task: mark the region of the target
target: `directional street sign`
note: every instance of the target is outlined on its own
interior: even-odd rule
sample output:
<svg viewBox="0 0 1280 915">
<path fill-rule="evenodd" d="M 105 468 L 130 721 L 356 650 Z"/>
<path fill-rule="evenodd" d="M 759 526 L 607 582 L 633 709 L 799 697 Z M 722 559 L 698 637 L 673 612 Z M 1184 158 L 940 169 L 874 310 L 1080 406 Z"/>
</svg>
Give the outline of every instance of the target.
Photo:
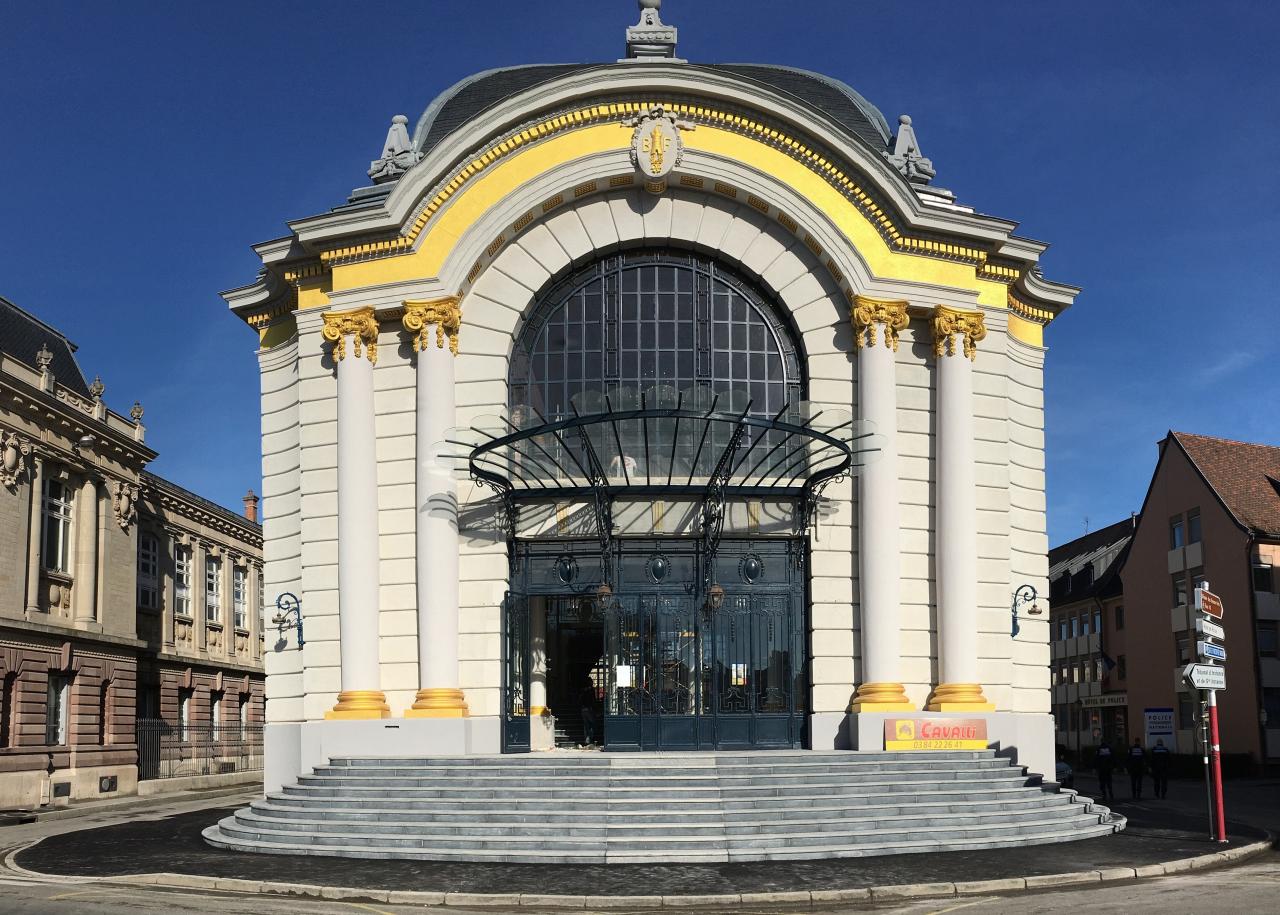
<svg viewBox="0 0 1280 915">
<path fill-rule="evenodd" d="M 1217 595 L 1198 587 L 1195 591 L 1195 610 L 1221 620 L 1223 616 L 1223 605 L 1221 600 Z"/>
<path fill-rule="evenodd" d="M 1183 676 L 1184 680 L 1194 688 L 1199 689 L 1226 690 L 1225 668 L 1204 664 L 1189 664 L 1184 667 Z"/>
<path fill-rule="evenodd" d="M 1225 640 L 1225 632 L 1224 628 L 1206 619 L 1201 618 L 1196 620 L 1196 629 L 1197 633 L 1203 636 L 1221 640 Z"/>
<path fill-rule="evenodd" d="M 1205 641 L 1201 640 L 1197 642 L 1198 656 L 1203 659 L 1209 659 L 1226 662 L 1227 654 L 1225 649 L 1218 645 Z"/>
</svg>

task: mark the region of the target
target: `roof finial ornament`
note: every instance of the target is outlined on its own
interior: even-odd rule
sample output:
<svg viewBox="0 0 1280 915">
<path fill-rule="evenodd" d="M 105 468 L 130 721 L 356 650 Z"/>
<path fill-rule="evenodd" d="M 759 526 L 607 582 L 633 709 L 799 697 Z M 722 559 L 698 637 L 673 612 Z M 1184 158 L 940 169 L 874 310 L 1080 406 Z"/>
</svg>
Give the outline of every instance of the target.
<svg viewBox="0 0 1280 915">
<path fill-rule="evenodd" d="M 640 20 L 636 25 L 627 28 L 626 60 L 648 62 L 685 62 L 675 57 L 677 37 L 677 29 L 662 22 L 660 15 L 662 0 L 639 0 Z"/>
<path fill-rule="evenodd" d="M 48 370 L 53 360 L 53 354 L 48 348 L 46 344 L 42 343 L 40 348 L 37 352 L 35 357 L 36 361 L 36 366 L 43 372 Z"/>
<path fill-rule="evenodd" d="M 102 381 L 99 374 L 90 385 L 88 389 L 91 396 L 95 402 L 101 401 L 102 397 L 105 392 L 105 385 Z"/>
<path fill-rule="evenodd" d="M 898 132 L 894 140 L 893 152 L 886 155 L 890 162 L 913 184 L 927 185 L 936 174 L 932 161 L 922 155 L 917 137 L 910 116 L 904 114 L 899 117 Z"/>
<path fill-rule="evenodd" d="M 407 129 L 408 118 L 404 115 L 395 115 L 393 119 L 386 138 L 381 158 L 372 162 L 368 172 L 371 179 L 377 184 L 393 181 L 397 179 L 421 158 L 420 153 L 414 149 Z"/>
</svg>

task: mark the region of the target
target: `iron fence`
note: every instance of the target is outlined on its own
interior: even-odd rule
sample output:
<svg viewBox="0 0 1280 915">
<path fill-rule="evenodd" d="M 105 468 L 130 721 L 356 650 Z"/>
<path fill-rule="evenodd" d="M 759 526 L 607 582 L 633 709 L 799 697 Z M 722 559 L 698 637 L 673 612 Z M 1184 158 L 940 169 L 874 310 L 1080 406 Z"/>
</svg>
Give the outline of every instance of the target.
<svg viewBox="0 0 1280 915">
<path fill-rule="evenodd" d="M 179 725 L 160 719 L 139 719 L 136 723 L 138 754 L 138 779 L 143 780 L 221 774 L 246 771 L 261 771 L 263 767 L 263 728 L 259 725 L 242 725 L 238 723 L 216 727 L 208 725 Z"/>
</svg>

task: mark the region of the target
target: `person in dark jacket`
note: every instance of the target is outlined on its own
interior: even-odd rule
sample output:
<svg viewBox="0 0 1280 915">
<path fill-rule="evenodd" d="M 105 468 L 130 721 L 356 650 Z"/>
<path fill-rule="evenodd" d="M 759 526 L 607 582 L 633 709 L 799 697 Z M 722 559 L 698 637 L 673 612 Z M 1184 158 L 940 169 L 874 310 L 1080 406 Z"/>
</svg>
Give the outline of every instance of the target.
<svg viewBox="0 0 1280 915">
<path fill-rule="evenodd" d="M 1114 800 L 1114 791 L 1112 778 L 1115 760 L 1114 755 L 1109 743 L 1103 742 L 1097 749 L 1094 763 L 1099 785 L 1099 793 L 1104 800 Z"/>
<path fill-rule="evenodd" d="M 1142 795 L 1142 785 L 1146 767 L 1146 752 L 1141 743 L 1140 739 L 1135 738 L 1133 746 L 1129 749 L 1128 768 L 1131 784 L 1131 798 L 1140 799 Z"/>
<path fill-rule="evenodd" d="M 1170 760 L 1170 751 L 1164 744 L 1162 739 L 1158 739 L 1151 752 L 1150 768 L 1153 781 L 1153 793 L 1156 798 L 1163 799 L 1167 797 L 1168 783 L 1168 772 Z"/>
</svg>

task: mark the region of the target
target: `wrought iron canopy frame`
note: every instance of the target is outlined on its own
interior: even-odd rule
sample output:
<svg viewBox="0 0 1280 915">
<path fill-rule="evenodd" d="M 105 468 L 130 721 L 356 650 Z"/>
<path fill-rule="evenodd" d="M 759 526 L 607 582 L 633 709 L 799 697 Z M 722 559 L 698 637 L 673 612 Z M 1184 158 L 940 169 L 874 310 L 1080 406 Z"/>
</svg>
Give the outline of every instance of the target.
<svg viewBox="0 0 1280 915">
<path fill-rule="evenodd" d="M 714 552 L 729 500 L 758 498 L 794 501 L 797 534 L 807 528 L 822 486 L 848 473 L 858 458 L 880 451 L 871 431 L 837 413 L 814 409 L 806 416 L 789 405 L 771 417 L 751 414 L 751 402 L 738 412 L 718 409 L 722 397 L 715 395 L 706 409 L 686 407 L 682 393 L 673 406 L 649 407 L 642 393 L 639 409 L 615 409 L 606 395 L 604 411 L 549 421 L 530 406 L 538 424 L 521 428 L 507 416 L 495 428 L 471 430 L 481 441 L 448 440 L 466 450 L 467 468 L 473 480 L 498 490 L 512 516 L 507 520 L 514 536 L 514 515 L 521 501 L 581 499 L 593 502 L 604 554 L 608 552 L 614 500 L 623 498 L 695 496 L 702 505 L 703 537 Z M 631 454 L 631 448 L 644 458 L 643 468 Z M 687 463 L 677 474 L 678 455 Z"/>
</svg>

